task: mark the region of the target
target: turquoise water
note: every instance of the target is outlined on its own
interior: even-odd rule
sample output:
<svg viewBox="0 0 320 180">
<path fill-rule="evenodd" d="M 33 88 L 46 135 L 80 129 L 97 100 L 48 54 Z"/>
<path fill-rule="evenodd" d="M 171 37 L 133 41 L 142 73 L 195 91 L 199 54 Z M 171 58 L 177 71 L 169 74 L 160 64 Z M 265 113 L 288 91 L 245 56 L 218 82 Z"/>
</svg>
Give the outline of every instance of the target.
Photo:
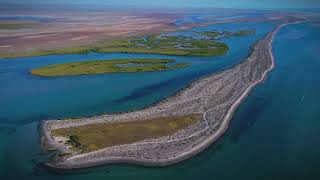
<svg viewBox="0 0 320 180">
<path fill-rule="evenodd" d="M 185 57 L 154 55 L 140 54 L 121 54 L 117 53 L 101 54 L 95 53 L 84 55 L 68 55 L 50 56 L 26 58 L 18 58 L 14 60 L 0 60 L 0 81 L 1 85 L 0 92 L 0 123 L 16 124 L 27 123 L 43 119 L 60 118 L 75 116 L 95 115 L 105 112 L 114 112 L 145 107 L 177 91 L 193 80 L 209 73 L 229 67 L 247 56 L 251 45 L 264 34 L 272 29 L 273 24 L 245 23 L 235 23 L 222 25 L 196 28 L 191 31 L 202 31 L 226 29 L 232 30 L 241 29 L 257 29 L 258 33 L 252 36 L 248 36 L 228 38 L 223 40 L 231 47 L 230 51 L 225 55 L 220 57 Z M 84 76 L 51 78 L 35 77 L 28 74 L 29 70 L 35 68 L 51 64 L 76 61 L 121 58 L 153 58 L 172 58 L 177 60 L 177 63 L 182 62 L 190 62 L 191 66 L 188 68 L 171 71 L 147 73 L 121 74 L 109 74 L 92 76 Z"/>
<path fill-rule="evenodd" d="M 264 83 L 257 87 L 238 109 L 225 136 L 203 153 L 185 162 L 167 168 L 147 168 L 123 165 L 115 165 L 89 169 L 63 174 L 52 173 L 42 168 L 39 164 L 43 159 L 43 155 L 39 149 L 37 126 L 39 120 L 48 118 L 87 115 L 105 112 L 124 111 L 149 105 L 162 98 L 171 94 L 192 80 L 211 72 L 217 71 L 237 63 L 249 53 L 249 46 L 274 26 L 270 24 L 259 24 L 245 23 L 244 26 L 258 28 L 259 33 L 255 36 L 225 39 L 233 47 L 227 55 L 217 58 L 195 58 L 175 57 L 178 62 L 188 61 L 192 63 L 190 68 L 173 71 L 149 73 L 106 75 L 57 78 L 43 78 L 33 77 L 27 74 L 28 69 L 52 63 L 114 57 L 165 57 L 152 55 L 108 54 L 101 54 L 53 56 L 0 61 L 0 121 L 1 125 L 0 134 L 1 139 L 0 148 L 0 177 L 15 179 L 21 178 L 34 179 L 124 179 L 262 179 L 319 179 L 320 175 L 317 171 L 320 166 L 320 142 L 318 138 L 320 134 L 319 110 L 318 106 L 320 87 L 320 60 L 318 56 L 320 40 L 320 24 L 302 24 L 287 26 L 278 34 L 274 43 L 274 48 L 276 60 L 276 68 Z M 242 26 L 241 24 L 231 25 L 224 24 L 225 28 L 234 28 Z"/>
</svg>

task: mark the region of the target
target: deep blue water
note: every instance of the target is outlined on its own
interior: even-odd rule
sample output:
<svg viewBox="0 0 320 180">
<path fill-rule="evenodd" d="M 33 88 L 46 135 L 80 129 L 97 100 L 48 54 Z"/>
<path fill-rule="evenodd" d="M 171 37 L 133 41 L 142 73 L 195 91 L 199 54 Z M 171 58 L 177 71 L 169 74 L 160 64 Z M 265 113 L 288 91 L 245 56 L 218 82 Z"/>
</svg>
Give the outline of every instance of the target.
<svg viewBox="0 0 320 180">
<path fill-rule="evenodd" d="M 204 75 L 232 66 L 248 55 L 250 46 L 266 32 L 274 26 L 267 24 L 243 23 L 245 24 L 224 24 L 224 28 L 234 29 L 236 27 L 258 29 L 258 34 L 254 36 L 229 38 L 225 40 L 231 47 L 230 52 L 225 56 L 213 58 L 183 57 L 174 57 L 180 62 L 188 61 L 192 64 L 189 68 L 172 71 L 149 73 L 104 75 L 56 78 L 41 78 L 28 75 L 27 71 L 32 68 L 54 63 L 92 59 L 135 57 L 167 57 L 154 55 L 108 54 L 72 55 L 60 56 L 49 56 L 0 61 L 0 173 L 0 177 L 15 179 L 21 178 L 34 179 L 141 179 L 279 179 L 319 179 L 320 155 L 320 142 L 318 138 L 320 134 L 319 110 L 320 88 L 320 60 L 318 55 L 320 40 L 320 24 L 302 24 L 287 26 L 278 34 L 274 43 L 274 48 L 276 60 L 276 67 L 265 82 L 256 88 L 238 109 L 225 136 L 203 153 L 187 161 L 174 166 L 163 168 L 146 168 L 122 165 L 115 165 L 97 168 L 93 168 L 66 174 L 58 174 L 49 172 L 37 164 L 43 159 L 38 143 L 39 142 L 37 129 L 38 121 L 42 119 L 96 114 L 104 112 L 124 111 L 147 106 L 177 91 L 192 80 Z M 208 28 L 218 28 L 216 25 Z"/>
</svg>

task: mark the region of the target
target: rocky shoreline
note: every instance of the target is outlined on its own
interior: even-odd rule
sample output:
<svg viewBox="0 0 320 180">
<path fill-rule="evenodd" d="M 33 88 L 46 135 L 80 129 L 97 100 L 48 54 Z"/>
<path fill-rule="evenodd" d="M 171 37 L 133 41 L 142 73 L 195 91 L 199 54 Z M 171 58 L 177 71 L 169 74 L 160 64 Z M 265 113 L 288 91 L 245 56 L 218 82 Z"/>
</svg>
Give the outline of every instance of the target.
<svg viewBox="0 0 320 180">
<path fill-rule="evenodd" d="M 104 164 L 115 163 L 126 163 L 137 164 L 147 166 L 165 166 L 179 162 L 189 158 L 205 149 L 218 139 L 227 129 L 230 121 L 235 110 L 255 86 L 264 80 L 268 72 L 272 70 L 274 66 L 274 59 L 272 53 L 272 42 L 276 33 L 286 24 L 282 23 L 269 33 L 253 47 L 251 55 L 240 63 L 231 68 L 212 75 L 194 82 L 187 88 L 159 103 L 154 106 L 138 111 L 119 114 L 115 114 L 72 120 L 55 120 L 45 121 L 42 123 L 41 136 L 42 146 L 45 150 L 49 147 L 54 148 L 63 153 L 70 152 L 64 143 L 59 143 L 55 137 L 52 137 L 50 132 L 55 129 L 72 127 L 77 126 L 83 126 L 89 124 L 118 122 L 149 119 L 159 117 L 179 116 L 197 114 L 201 115 L 201 120 L 194 124 L 178 132 L 173 135 L 154 139 L 149 139 L 131 144 L 120 145 L 82 154 L 74 154 L 45 164 L 51 168 L 60 169 L 72 169 L 88 167 Z"/>
</svg>

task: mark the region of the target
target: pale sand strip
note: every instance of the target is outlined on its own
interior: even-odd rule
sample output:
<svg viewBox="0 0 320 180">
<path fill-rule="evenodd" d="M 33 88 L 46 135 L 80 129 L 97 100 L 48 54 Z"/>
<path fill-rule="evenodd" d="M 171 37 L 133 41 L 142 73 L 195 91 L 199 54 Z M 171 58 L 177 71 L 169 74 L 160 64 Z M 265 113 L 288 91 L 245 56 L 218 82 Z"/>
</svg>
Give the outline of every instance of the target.
<svg viewBox="0 0 320 180">
<path fill-rule="evenodd" d="M 0 45 L 0 48 L 11 48 L 13 46 L 11 45 Z"/>
<path fill-rule="evenodd" d="M 85 39 L 89 38 L 89 36 L 79 36 L 81 37 L 76 37 L 70 39 L 73 41 L 78 40 Z"/>
</svg>

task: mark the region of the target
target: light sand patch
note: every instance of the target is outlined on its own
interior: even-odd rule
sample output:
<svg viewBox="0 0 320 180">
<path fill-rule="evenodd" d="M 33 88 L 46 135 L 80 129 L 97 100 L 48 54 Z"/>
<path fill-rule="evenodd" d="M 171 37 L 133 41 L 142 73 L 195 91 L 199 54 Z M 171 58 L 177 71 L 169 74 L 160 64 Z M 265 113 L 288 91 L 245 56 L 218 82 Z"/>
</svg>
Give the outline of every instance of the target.
<svg viewBox="0 0 320 180">
<path fill-rule="evenodd" d="M 130 33 L 133 31 L 128 31 L 126 32 L 118 32 L 108 33 L 106 34 L 110 36 L 114 36 L 125 35 Z"/>
<path fill-rule="evenodd" d="M 77 40 L 83 39 L 87 39 L 89 37 L 87 36 L 79 36 L 81 37 L 77 37 L 71 38 L 72 41 Z"/>
<path fill-rule="evenodd" d="M 1 45 L 0 48 L 11 48 L 13 46 L 9 45 Z"/>
<path fill-rule="evenodd" d="M 49 34 L 45 34 L 43 35 L 33 35 L 23 36 L 19 38 L 22 39 L 28 39 L 39 38 L 48 37 L 57 36 L 61 34 L 51 34 L 47 35 Z"/>
</svg>

